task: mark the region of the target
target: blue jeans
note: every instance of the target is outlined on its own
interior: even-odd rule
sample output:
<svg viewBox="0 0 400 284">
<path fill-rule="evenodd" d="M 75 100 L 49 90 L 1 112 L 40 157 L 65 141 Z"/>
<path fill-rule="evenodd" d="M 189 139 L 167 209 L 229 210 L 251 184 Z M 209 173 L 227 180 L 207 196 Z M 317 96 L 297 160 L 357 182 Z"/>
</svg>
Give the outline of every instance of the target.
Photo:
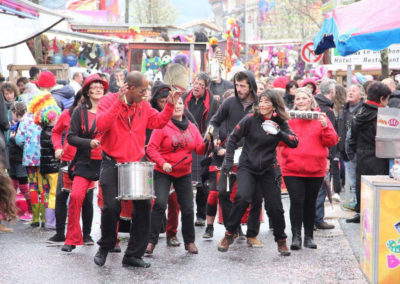
<svg viewBox="0 0 400 284">
<path fill-rule="evenodd" d="M 356 198 L 356 159 L 355 157 L 353 160 L 345 162 L 345 174 L 348 179 L 350 183 L 350 189 L 354 196 L 354 201 L 357 201 Z"/>
<path fill-rule="evenodd" d="M 316 202 L 316 207 L 315 224 L 320 224 L 324 222 L 324 218 L 325 214 L 324 209 L 324 204 L 326 196 L 326 188 L 325 181 L 326 179 L 329 183 L 330 178 L 330 174 L 328 171 L 321 186 L 319 190 Z"/>
</svg>

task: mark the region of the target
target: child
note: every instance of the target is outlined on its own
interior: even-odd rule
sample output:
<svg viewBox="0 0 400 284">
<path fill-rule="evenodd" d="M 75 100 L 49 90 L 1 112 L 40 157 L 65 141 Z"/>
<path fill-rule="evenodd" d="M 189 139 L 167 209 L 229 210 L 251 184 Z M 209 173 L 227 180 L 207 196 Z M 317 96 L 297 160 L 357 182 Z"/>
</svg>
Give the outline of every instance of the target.
<svg viewBox="0 0 400 284">
<path fill-rule="evenodd" d="M 27 112 L 20 122 L 17 132 L 15 136 L 15 143 L 23 149 L 22 165 L 25 166 L 27 170 L 31 204 L 33 216 L 31 224 L 32 227 L 36 227 L 40 226 L 40 216 L 42 212 L 42 226 L 44 226 L 44 199 L 42 181 L 42 177 L 39 172 L 40 160 L 40 141 L 41 127 L 35 124 L 33 118 L 33 114 L 36 109 L 30 104 Z M 41 201 L 39 204 L 39 196 Z"/>
<path fill-rule="evenodd" d="M 16 144 L 15 136 L 17 132 L 20 122 L 24 116 L 27 110 L 26 105 L 22 102 L 13 102 L 10 109 L 12 114 L 12 118 L 16 123 L 10 127 L 9 146 L 9 152 L 10 166 L 9 175 L 12 181 L 14 187 L 17 193 L 19 187 L 21 192 L 24 196 L 28 206 L 28 212 L 19 217 L 22 220 L 31 220 L 32 216 L 32 210 L 30 202 L 29 186 L 28 185 L 27 172 L 25 166 L 22 165 L 23 155 L 23 149 Z"/>
<path fill-rule="evenodd" d="M 36 96 L 31 102 L 30 106 L 34 111 L 34 123 L 42 127 L 40 138 L 40 174 L 42 175 L 43 183 L 43 188 L 45 200 L 45 227 L 48 229 L 56 229 L 55 216 L 55 204 L 59 165 L 59 160 L 55 158 L 55 153 L 52 141 L 51 140 L 51 132 L 61 112 L 60 108 L 58 107 L 57 103 L 50 93 L 45 93 Z"/>
</svg>

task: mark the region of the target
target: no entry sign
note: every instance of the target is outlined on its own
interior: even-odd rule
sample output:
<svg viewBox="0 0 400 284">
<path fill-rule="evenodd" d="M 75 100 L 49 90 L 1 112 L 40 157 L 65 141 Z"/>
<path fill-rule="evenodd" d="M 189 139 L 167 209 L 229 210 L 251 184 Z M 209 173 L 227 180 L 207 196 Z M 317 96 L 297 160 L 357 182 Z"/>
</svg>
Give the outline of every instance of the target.
<svg viewBox="0 0 400 284">
<path fill-rule="evenodd" d="M 301 57 L 303 61 L 309 64 L 314 64 L 319 62 L 322 58 L 323 54 L 317 55 L 314 53 L 314 49 L 313 42 L 311 41 L 307 41 L 302 45 L 301 52 Z"/>
</svg>

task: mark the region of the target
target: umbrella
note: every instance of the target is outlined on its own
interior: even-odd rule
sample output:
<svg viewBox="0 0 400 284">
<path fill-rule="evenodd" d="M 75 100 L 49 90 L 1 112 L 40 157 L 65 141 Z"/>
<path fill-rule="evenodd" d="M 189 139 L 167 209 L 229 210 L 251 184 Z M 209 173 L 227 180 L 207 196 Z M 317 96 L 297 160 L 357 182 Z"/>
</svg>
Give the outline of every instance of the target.
<svg viewBox="0 0 400 284">
<path fill-rule="evenodd" d="M 326 194 L 330 203 L 333 209 L 333 203 L 331 187 L 329 179 L 325 175 L 323 182 L 323 183 L 325 186 L 325 188 Z"/>
<path fill-rule="evenodd" d="M 323 24 L 321 29 L 314 39 L 314 52 L 318 55 L 330 48 L 336 47 L 339 53 L 343 56 L 349 55 L 363 49 L 367 49 L 376 51 L 381 50 L 394 43 L 400 43 L 400 19 L 398 11 L 400 11 L 400 0 L 363 0 L 334 10 L 326 14 Z"/>
</svg>

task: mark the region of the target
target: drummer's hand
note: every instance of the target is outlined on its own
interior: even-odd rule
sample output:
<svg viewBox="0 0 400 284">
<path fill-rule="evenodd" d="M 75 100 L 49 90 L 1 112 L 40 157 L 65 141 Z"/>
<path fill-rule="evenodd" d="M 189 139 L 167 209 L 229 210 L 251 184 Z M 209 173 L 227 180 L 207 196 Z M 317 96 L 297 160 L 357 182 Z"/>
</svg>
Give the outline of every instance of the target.
<svg viewBox="0 0 400 284">
<path fill-rule="evenodd" d="M 123 87 L 120 87 L 118 95 L 118 99 L 123 103 L 126 103 L 126 96 L 128 92 L 128 89 L 129 87 L 127 83 L 126 83 L 121 86 Z"/>
<path fill-rule="evenodd" d="M 174 104 L 172 105 L 176 105 L 176 104 L 181 96 L 182 95 L 182 91 L 176 91 L 178 90 L 171 92 L 170 91 L 168 98 L 167 96 L 167 100 L 168 102 Z"/>
<path fill-rule="evenodd" d="M 320 115 L 318 120 L 320 121 L 321 125 L 323 128 L 327 127 L 328 123 L 327 124 L 327 119 L 325 115 Z"/>
<path fill-rule="evenodd" d="M 55 150 L 55 158 L 58 160 L 60 160 L 62 156 L 63 152 L 63 149 L 59 149 Z"/>
<path fill-rule="evenodd" d="M 167 163 L 164 163 L 163 166 L 163 170 L 168 173 L 172 171 L 172 168 L 171 164 Z"/>
<path fill-rule="evenodd" d="M 90 141 L 90 147 L 92 148 L 96 148 L 100 145 L 100 141 L 96 139 L 94 139 Z"/>
<path fill-rule="evenodd" d="M 226 152 L 226 149 L 222 148 L 218 150 L 217 155 L 220 156 L 225 156 Z"/>
</svg>

